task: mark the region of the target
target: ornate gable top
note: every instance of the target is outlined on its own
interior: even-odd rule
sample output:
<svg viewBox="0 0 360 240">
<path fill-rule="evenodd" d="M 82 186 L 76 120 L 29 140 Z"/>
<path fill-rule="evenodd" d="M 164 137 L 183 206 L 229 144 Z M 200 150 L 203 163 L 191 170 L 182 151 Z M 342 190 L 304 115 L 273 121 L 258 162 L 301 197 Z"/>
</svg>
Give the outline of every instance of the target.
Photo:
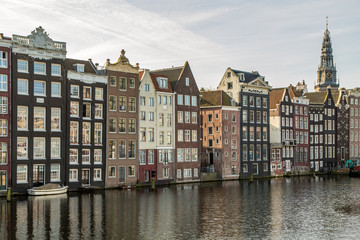
<svg viewBox="0 0 360 240">
<path fill-rule="evenodd" d="M 27 36 L 13 35 L 13 43 L 17 45 L 22 46 L 38 48 L 56 51 L 66 52 L 66 43 L 64 42 L 53 41 L 44 30 L 40 25 L 39 27 L 32 31 L 31 34 Z"/>
<path fill-rule="evenodd" d="M 139 63 L 136 63 L 136 66 L 131 65 L 128 58 L 125 55 L 126 52 L 123 48 L 121 51 L 121 54 L 116 63 L 110 63 L 110 59 L 107 59 L 106 66 L 107 69 L 110 70 L 115 70 L 119 71 L 132 72 L 137 73 L 139 70 Z"/>
</svg>

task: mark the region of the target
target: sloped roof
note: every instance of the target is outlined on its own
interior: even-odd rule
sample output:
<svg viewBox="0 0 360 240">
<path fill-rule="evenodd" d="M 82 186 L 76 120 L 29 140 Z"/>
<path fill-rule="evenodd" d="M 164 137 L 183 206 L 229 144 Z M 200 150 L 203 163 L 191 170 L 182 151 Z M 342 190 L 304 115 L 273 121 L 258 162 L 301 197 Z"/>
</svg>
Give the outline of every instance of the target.
<svg viewBox="0 0 360 240">
<path fill-rule="evenodd" d="M 231 97 L 223 91 L 221 90 L 215 90 L 213 91 L 201 91 L 200 94 L 202 96 L 201 99 L 200 106 L 232 106 L 231 103 Z"/>
<path fill-rule="evenodd" d="M 335 105 L 338 104 L 338 103 L 340 99 L 341 94 L 340 93 L 339 91 L 332 91 L 331 94 Z"/>
<path fill-rule="evenodd" d="M 72 59 L 69 58 L 65 59 L 65 66 L 67 70 L 72 70 L 76 71 L 76 69 L 74 67 L 75 64 L 84 64 L 84 72 L 87 73 L 97 74 L 97 73 L 92 65 L 90 61 L 84 60 Z"/>
<path fill-rule="evenodd" d="M 180 66 L 182 67 L 175 67 L 164 69 L 154 70 L 149 73 L 152 73 L 165 76 L 167 77 L 172 89 L 175 89 L 176 84 L 179 79 L 181 73 L 182 73 L 184 66 Z"/>
<path fill-rule="evenodd" d="M 259 77 L 261 77 L 261 75 L 257 72 L 249 72 L 238 70 L 236 70 L 232 68 L 230 69 L 236 74 L 243 73 L 245 78 L 245 82 L 247 83 L 252 81 Z"/>
<path fill-rule="evenodd" d="M 300 89 L 296 89 L 296 87 L 292 86 L 291 84 L 289 87 L 289 92 L 292 100 L 295 97 L 299 97 L 303 96 L 303 93 L 304 91 Z"/>
<path fill-rule="evenodd" d="M 309 99 L 310 104 L 322 104 L 324 103 L 328 93 L 329 92 L 325 91 L 323 92 L 311 92 L 305 93 L 305 97 L 308 99 Z"/>
<path fill-rule="evenodd" d="M 167 78 L 167 76 L 163 75 L 156 74 L 152 73 L 150 73 L 151 79 L 153 83 L 156 90 L 157 91 L 168 92 L 172 92 L 172 88 L 169 80 L 168 83 L 168 88 L 166 89 L 160 88 L 156 79 L 158 77 L 162 77 Z"/>
<path fill-rule="evenodd" d="M 276 105 L 282 100 L 284 93 L 286 89 L 287 88 L 275 88 L 277 89 L 273 89 L 270 91 L 269 100 L 269 105 L 270 109 L 276 109 Z"/>
</svg>

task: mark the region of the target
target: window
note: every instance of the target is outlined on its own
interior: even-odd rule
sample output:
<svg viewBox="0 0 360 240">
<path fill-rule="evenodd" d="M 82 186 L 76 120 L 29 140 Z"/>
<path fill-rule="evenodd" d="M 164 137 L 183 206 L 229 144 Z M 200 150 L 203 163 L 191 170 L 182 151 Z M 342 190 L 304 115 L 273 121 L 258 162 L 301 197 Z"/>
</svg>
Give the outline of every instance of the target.
<svg viewBox="0 0 360 240">
<path fill-rule="evenodd" d="M 181 142 L 183 141 L 183 130 L 178 130 L 178 141 Z"/>
<path fill-rule="evenodd" d="M 134 98 L 130 97 L 129 100 L 129 112 L 135 112 L 136 110 L 136 98 Z"/>
<path fill-rule="evenodd" d="M 188 142 L 190 141 L 190 130 L 185 130 L 185 141 Z"/>
<path fill-rule="evenodd" d="M 127 86 L 126 85 L 127 79 L 123 77 L 122 76 L 119 80 L 119 90 L 123 90 L 122 91 L 126 90 Z"/>
<path fill-rule="evenodd" d="M 154 142 L 154 128 L 149 128 L 149 142 Z"/>
<path fill-rule="evenodd" d="M 135 158 L 135 140 L 130 140 L 129 142 L 128 157 L 131 158 Z"/>
<path fill-rule="evenodd" d="M 154 164 L 154 151 L 152 150 L 148 150 L 148 164 Z"/>
<path fill-rule="evenodd" d="M 17 130 L 27 130 L 28 128 L 28 107 L 26 106 L 18 106 L 17 109 Z"/>
<path fill-rule="evenodd" d="M 70 96 L 73 98 L 79 98 L 79 86 L 77 85 L 71 85 L 70 88 Z"/>
<path fill-rule="evenodd" d="M 51 67 L 51 75 L 54 76 L 61 76 L 61 65 L 59 64 L 53 64 L 52 62 Z"/>
<path fill-rule="evenodd" d="M 8 154 L 7 155 L 8 150 L 7 147 L 7 143 L 4 142 L 0 142 L 0 165 L 3 164 L 7 164 Z"/>
<path fill-rule="evenodd" d="M 149 112 L 149 121 L 154 121 L 154 112 Z"/>
<path fill-rule="evenodd" d="M 116 85 L 116 76 L 110 76 L 110 86 L 115 87 Z"/>
<path fill-rule="evenodd" d="M 168 113 L 167 116 L 167 126 L 171 126 L 171 123 L 172 115 Z"/>
<path fill-rule="evenodd" d="M 70 144 L 78 144 L 78 139 L 79 123 L 77 122 L 71 121 L 70 124 Z"/>
<path fill-rule="evenodd" d="M 119 158 L 121 159 L 126 158 L 126 140 L 121 139 L 120 141 L 119 139 Z"/>
<path fill-rule="evenodd" d="M 112 139 L 109 139 L 109 159 L 116 159 L 116 140 Z"/>
<path fill-rule="evenodd" d="M 231 149 L 237 149 L 237 140 L 233 139 L 232 141 L 231 139 Z"/>
<path fill-rule="evenodd" d="M 54 137 L 52 137 L 51 140 L 51 159 L 58 159 L 62 158 L 60 156 L 60 150 L 61 142 L 60 138 Z"/>
<path fill-rule="evenodd" d="M 149 106 L 154 106 L 154 98 L 153 97 L 149 97 Z"/>
<path fill-rule="evenodd" d="M 7 60 L 8 56 L 7 58 L 8 55 L 7 52 L 3 51 L 0 51 L 0 68 L 7 68 L 8 64 L 6 63 L 8 62 Z"/>
<path fill-rule="evenodd" d="M 167 96 L 163 96 L 163 105 L 167 105 Z"/>
<path fill-rule="evenodd" d="M 115 118 L 109 118 L 109 132 L 112 133 L 116 133 L 116 131 L 117 119 Z"/>
<path fill-rule="evenodd" d="M 70 116 L 73 117 L 79 117 L 79 102 L 71 101 L 70 104 Z"/>
<path fill-rule="evenodd" d="M 46 64 L 41 62 L 34 62 L 34 73 L 37 74 L 42 74 L 42 75 L 46 74 Z"/>
<path fill-rule="evenodd" d="M 82 149 L 82 164 L 90 164 L 90 149 Z"/>
<path fill-rule="evenodd" d="M 144 87 L 144 89 L 147 93 L 149 90 L 149 84 L 145 84 Z"/>
<path fill-rule="evenodd" d="M 82 117 L 85 118 L 91 118 L 91 103 L 84 103 L 83 106 L 83 113 Z"/>
<path fill-rule="evenodd" d="M 136 119 L 129 119 L 129 133 L 135 133 L 136 131 L 136 127 L 135 124 L 136 126 L 135 120 Z"/>
<path fill-rule="evenodd" d="M 192 176 L 192 169 L 185 169 L 184 168 L 183 173 L 184 178 L 191 178 Z"/>
<path fill-rule="evenodd" d="M 178 123 L 182 123 L 183 121 L 183 111 L 179 111 L 177 112 L 178 114 Z"/>
<path fill-rule="evenodd" d="M 94 181 L 101 181 L 102 179 L 102 169 L 100 168 L 95 168 L 94 171 Z"/>
<path fill-rule="evenodd" d="M 131 88 L 135 88 L 135 79 L 134 78 L 130 78 L 129 81 L 129 87 Z"/>
<path fill-rule="evenodd" d="M 194 124 L 198 123 L 197 122 L 197 112 L 191 112 L 191 122 Z"/>
<path fill-rule="evenodd" d="M 164 131 L 159 131 L 159 144 L 164 144 Z"/>
<path fill-rule="evenodd" d="M 34 96 L 45 96 L 46 94 L 46 83 L 45 81 L 41 81 L 35 80 L 34 83 Z"/>
<path fill-rule="evenodd" d="M 45 130 L 45 126 L 46 120 L 45 122 L 46 109 L 42 107 L 34 107 L 34 130 L 37 131 L 43 131 Z"/>
<path fill-rule="evenodd" d="M 8 90 L 8 79 L 7 75 L 0 74 L 0 91 L 2 91 L 7 92 Z"/>
<path fill-rule="evenodd" d="M 18 59 L 17 62 L 17 68 L 18 72 L 21 72 L 28 73 L 28 61 L 24 60 L 23 60 Z"/>
<path fill-rule="evenodd" d="M 128 166 L 128 176 L 131 177 L 135 176 L 135 166 Z"/>
<path fill-rule="evenodd" d="M 82 143 L 85 144 L 91 144 L 91 123 L 89 122 L 83 122 L 82 137 Z"/>
<path fill-rule="evenodd" d="M 140 99 L 139 104 L 142 106 L 146 106 L 146 97 L 140 96 Z"/>
<path fill-rule="evenodd" d="M 256 107 L 259 107 L 257 108 L 261 107 L 261 97 L 256 97 Z"/>
<path fill-rule="evenodd" d="M 78 170 L 76 169 L 70 169 L 69 172 L 69 181 L 72 182 L 77 182 L 78 180 Z"/>
<path fill-rule="evenodd" d="M 190 106 L 190 96 L 189 95 L 185 95 L 185 105 Z"/>
<path fill-rule="evenodd" d="M 28 80 L 24 79 L 18 79 L 18 91 L 17 91 L 19 95 L 28 95 Z"/>
<path fill-rule="evenodd" d="M 233 89 L 233 83 L 232 82 L 228 82 L 227 85 L 227 89 L 230 90 L 228 89 Z"/>
<path fill-rule="evenodd" d="M 252 107 L 254 107 L 254 97 L 253 96 L 249 96 L 249 105 Z"/>
<path fill-rule="evenodd" d="M 27 165 L 20 164 L 22 165 L 17 165 L 17 183 L 26 183 L 28 182 L 27 177 L 28 172 L 27 169 L 28 171 Z"/>
<path fill-rule="evenodd" d="M 116 111 L 117 109 L 117 97 L 112 95 L 110 95 L 109 98 L 109 104 L 108 102 L 109 111 Z"/>
<path fill-rule="evenodd" d="M 61 83 L 57 82 L 51 82 L 51 96 L 54 97 L 61 97 Z"/>
<path fill-rule="evenodd" d="M 146 128 L 140 128 L 140 136 L 139 139 L 140 137 L 140 142 L 146 142 Z"/>
<path fill-rule="evenodd" d="M 34 159 L 45 159 L 45 138 L 43 137 L 34 137 L 33 148 L 33 155 Z"/>
<path fill-rule="evenodd" d="M 197 130 L 192 130 L 192 141 L 195 142 L 197 141 Z"/>
<path fill-rule="evenodd" d="M 17 137 L 17 159 L 28 159 L 28 138 L 26 137 Z"/>
<path fill-rule="evenodd" d="M 55 182 L 60 181 L 60 164 L 51 164 L 50 176 L 51 182 Z"/>
<path fill-rule="evenodd" d="M 103 88 L 96 87 L 95 90 L 95 100 L 103 100 Z"/>
<path fill-rule="evenodd" d="M 94 126 L 95 130 L 94 137 L 94 144 L 97 145 L 102 145 L 102 123 L 95 123 Z"/>
<path fill-rule="evenodd" d="M 197 96 L 192 96 L 191 99 L 191 105 L 193 106 L 197 106 Z"/>
<path fill-rule="evenodd" d="M 126 119 L 124 118 L 120 118 L 119 121 L 119 133 L 126 133 Z"/>
<path fill-rule="evenodd" d="M 83 88 L 83 98 L 86 99 L 91 99 L 91 87 L 85 86 Z"/>
<path fill-rule="evenodd" d="M 73 164 L 77 164 L 78 162 L 78 149 L 69 149 L 69 157 L 70 157 L 69 161 L 71 161 L 68 163 Z"/>
<path fill-rule="evenodd" d="M 126 101 L 127 101 L 125 96 L 119 96 L 119 111 L 126 111 Z"/>
<path fill-rule="evenodd" d="M 177 151 L 177 161 L 179 162 L 183 162 L 184 160 L 184 149 L 182 148 L 178 148 Z"/>
<path fill-rule="evenodd" d="M 185 123 L 190 123 L 190 112 L 187 112 L 186 110 L 185 115 Z"/>
<path fill-rule="evenodd" d="M 115 178 L 116 176 L 116 167 L 115 166 L 111 166 L 110 168 L 109 166 L 109 170 L 108 174 L 109 178 Z"/>
<path fill-rule="evenodd" d="M 247 106 L 248 105 L 248 101 L 246 100 L 248 100 L 247 96 L 242 96 L 242 106 Z"/>
<path fill-rule="evenodd" d="M 249 137 L 250 141 L 254 141 L 254 127 L 250 127 L 249 130 Z"/>
<path fill-rule="evenodd" d="M 95 118 L 100 119 L 104 118 L 103 117 L 103 104 L 95 104 Z"/>
<path fill-rule="evenodd" d="M 177 97 L 177 104 L 179 105 L 183 105 L 183 95 L 182 94 L 178 94 Z"/>
<path fill-rule="evenodd" d="M 60 125 L 61 109 L 59 108 L 51 108 L 51 130 L 54 131 L 60 131 L 61 129 Z"/>
</svg>

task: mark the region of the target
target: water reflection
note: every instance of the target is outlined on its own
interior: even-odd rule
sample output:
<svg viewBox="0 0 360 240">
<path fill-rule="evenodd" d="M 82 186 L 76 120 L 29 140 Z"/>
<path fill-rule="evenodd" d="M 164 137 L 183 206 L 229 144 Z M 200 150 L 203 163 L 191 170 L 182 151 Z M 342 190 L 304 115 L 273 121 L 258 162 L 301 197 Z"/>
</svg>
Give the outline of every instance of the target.
<svg viewBox="0 0 360 240">
<path fill-rule="evenodd" d="M 163 239 L 262 239 L 266 238 L 277 239 L 319 239 L 358 238 L 357 230 L 360 226 L 360 179 L 350 179 L 346 177 L 326 177 L 308 177 L 262 180 L 252 182 L 244 181 L 232 181 L 182 185 L 159 188 L 154 191 L 147 189 L 127 191 L 113 190 L 90 193 L 69 193 L 64 195 L 44 197 L 24 197 L 14 198 L 9 204 L 5 199 L 0 199 L 0 239 Z"/>
</svg>

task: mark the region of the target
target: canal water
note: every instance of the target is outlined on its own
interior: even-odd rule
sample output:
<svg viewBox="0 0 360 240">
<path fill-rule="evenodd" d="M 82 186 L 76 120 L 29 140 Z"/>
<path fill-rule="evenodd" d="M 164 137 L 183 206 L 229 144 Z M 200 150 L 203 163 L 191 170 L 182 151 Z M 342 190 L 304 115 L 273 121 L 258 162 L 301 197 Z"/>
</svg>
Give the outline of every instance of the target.
<svg viewBox="0 0 360 240">
<path fill-rule="evenodd" d="M 352 179 L 345 176 L 322 176 L 317 178 L 307 177 L 284 178 L 248 181 L 232 181 L 178 185 L 158 188 L 154 191 L 148 189 L 134 190 L 112 190 L 81 193 L 69 193 L 64 195 L 43 197 L 16 197 L 9 203 L 4 199 L 0 199 L 0 239 L 161 239 L 325 239 L 359 239 L 360 231 L 360 179 Z"/>
</svg>

